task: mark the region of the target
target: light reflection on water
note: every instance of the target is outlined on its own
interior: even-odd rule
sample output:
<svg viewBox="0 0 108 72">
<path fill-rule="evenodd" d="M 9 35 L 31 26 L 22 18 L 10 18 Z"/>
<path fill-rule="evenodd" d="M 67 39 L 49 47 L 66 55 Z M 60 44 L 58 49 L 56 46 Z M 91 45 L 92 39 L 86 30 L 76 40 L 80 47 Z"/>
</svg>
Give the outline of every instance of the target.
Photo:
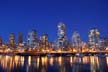
<svg viewBox="0 0 108 72">
<path fill-rule="evenodd" d="M 108 57 L 104 57 L 92 56 L 76 57 L 74 56 L 68 57 L 50 57 L 44 56 L 46 57 L 32 56 L 33 57 L 29 56 L 4 56 L 0 55 L 0 72 L 107 72 L 108 70 Z"/>
</svg>

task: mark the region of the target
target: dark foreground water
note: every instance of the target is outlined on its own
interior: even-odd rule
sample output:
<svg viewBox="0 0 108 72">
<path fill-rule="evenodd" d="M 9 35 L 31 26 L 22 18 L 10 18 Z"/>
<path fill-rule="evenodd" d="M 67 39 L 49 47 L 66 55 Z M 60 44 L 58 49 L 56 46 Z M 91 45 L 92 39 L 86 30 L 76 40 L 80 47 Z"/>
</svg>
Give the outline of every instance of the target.
<svg viewBox="0 0 108 72">
<path fill-rule="evenodd" d="M 32 56 L 34 57 L 29 56 L 23 57 L 25 56 L 4 56 L 0 55 L 0 72 L 108 72 L 108 57 L 104 57 L 92 56 L 76 57 L 74 56 L 68 57 L 44 57 Z"/>
</svg>

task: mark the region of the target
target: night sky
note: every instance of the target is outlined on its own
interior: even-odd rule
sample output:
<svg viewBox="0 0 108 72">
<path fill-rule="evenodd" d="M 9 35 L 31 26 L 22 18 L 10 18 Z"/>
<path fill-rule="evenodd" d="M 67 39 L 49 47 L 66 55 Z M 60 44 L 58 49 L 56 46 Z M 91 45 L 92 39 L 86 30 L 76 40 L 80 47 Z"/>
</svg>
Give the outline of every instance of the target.
<svg viewBox="0 0 108 72">
<path fill-rule="evenodd" d="M 97 28 L 100 30 L 102 38 L 103 36 L 107 36 L 108 30 L 108 0 L 0 0 L 0 36 L 2 36 L 4 40 L 4 41 L 8 41 L 9 35 L 11 33 L 16 33 L 14 34 L 18 35 L 18 32 L 22 32 L 24 35 L 24 39 L 26 42 L 26 36 L 29 30 L 30 31 L 32 29 L 36 29 L 38 32 L 38 37 L 41 35 L 46 33 L 49 34 L 49 39 L 50 41 L 54 41 L 57 37 L 57 25 L 59 22 L 63 22 L 66 24 L 67 32 L 68 39 L 70 40 L 72 35 L 74 31 L 78 31 L 80 33 L 82 40 L 87 41 L 88 41 L 88 31 L 92 28 Z"/>
</svg>

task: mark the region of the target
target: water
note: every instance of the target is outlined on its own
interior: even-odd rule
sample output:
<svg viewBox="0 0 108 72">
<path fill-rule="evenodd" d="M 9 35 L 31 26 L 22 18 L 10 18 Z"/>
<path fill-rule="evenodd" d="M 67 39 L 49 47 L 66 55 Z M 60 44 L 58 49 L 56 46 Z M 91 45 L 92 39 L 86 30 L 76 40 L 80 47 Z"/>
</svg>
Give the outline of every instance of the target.
<svg viewBox="0 0 108 72">
<path fill-rule="evenodd" d="M 95 56 L 89 56 L 77 57 L 73 56 L 69 57 L 49 57 L 45 56 L 47 57 L 31 56 L 33 57 L 29 56 L 4 56 L 0 55 L 0 72 L 108 72 L 108 57 L 105 57 L 101 56 L 103 57 L 99 56 L 101 57 Z"/>
</svg>

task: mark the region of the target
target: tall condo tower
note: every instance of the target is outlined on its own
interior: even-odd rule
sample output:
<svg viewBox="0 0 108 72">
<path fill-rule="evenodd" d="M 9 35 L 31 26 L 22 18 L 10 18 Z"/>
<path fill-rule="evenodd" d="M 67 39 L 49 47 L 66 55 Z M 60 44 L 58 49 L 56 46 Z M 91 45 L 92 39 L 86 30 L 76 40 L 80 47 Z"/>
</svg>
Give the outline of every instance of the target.
<svg viewBox="0 0 108 72">
<path fill-rule="evenodd" d="M 14 45 L 15 43 L 15 34 L 13 33 L 11 33 L 9 38 L 10 42 L 10 45 Z"/>
<path fill-rule="evenodd" d="M 27 44 L 29 47 L 33 47 L 37 46 L 37 31 L 33 29 L 33 30 L 28 33 L 27 40 Z"/>
<path fill-rule="evenodd" d="M 81 48 L 82 46 L 82 42 L 80 36 L 81 35 L 77 32 L 74 32 L 72 36 L 72 47 L 77 48 Z"/>
<path fill-rule="evenodd" d="M 66 27 L 64 23 L 60 22 L 58 25 L 58 36 L 56 44 L 58 50 L 60 48 L 62 50 L 66 50 L 68 43 L 68 41 L 66 35 Z"/>
<path fill-rule="evenodd" d="M 2 46 L 2 37 L 0 35 L 0 46 Z"/>
<path fill-rule="evenodd" d="M 18 44 L 22 44 L 23 42 L 23 35 L 20 31 L 18 34 Z"/>
<path fill-rule="evenodd" d="M 42 49 L 47 50 L 49 48 L 48 35 L 49 34 L 43 34 L 40 38 L 40 39 L 41 51 Z"/>
<path fill-rule="evenodd" d="M 95 29 L 91 29 L 89 32 L 89 36 L 88 34 L 89 40 L 89 44 L 90 48 L 93 48 L 94 49 L 99 47 L 100 35 L 100 34 L 99 30 L 94 28 Z"/>
</svg>

